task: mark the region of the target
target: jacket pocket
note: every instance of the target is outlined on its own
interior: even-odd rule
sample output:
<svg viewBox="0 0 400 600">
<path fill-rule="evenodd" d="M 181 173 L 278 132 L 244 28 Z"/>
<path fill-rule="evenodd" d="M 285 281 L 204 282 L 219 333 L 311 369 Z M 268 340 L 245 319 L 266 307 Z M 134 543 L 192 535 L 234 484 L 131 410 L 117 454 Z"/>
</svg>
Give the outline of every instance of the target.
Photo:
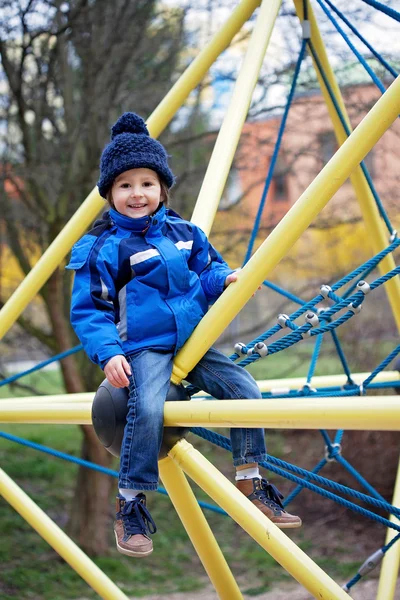
<svg viewBox="0 0 400 600">
<path fill-rule="evenodd" d="M 90 235 L 86 235 L 82 238 L 73 246 L 70 261 L 68 265 L 64 268 L 71 270 L 78 270 L 84 266 L 98 238 L 94 236 Z"/>
</svg>

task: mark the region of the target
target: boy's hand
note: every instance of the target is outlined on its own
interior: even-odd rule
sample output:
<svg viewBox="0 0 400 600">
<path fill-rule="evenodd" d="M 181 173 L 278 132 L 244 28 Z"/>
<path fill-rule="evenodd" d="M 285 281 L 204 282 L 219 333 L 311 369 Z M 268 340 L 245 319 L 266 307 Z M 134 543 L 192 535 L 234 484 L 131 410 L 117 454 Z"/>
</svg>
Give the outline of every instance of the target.
<svg viewBox="0 0 400 600">
<path fill-rule="evenodd" d="M 110 359 L 108 363 L 105 365 L 104 370 L 107 379 L 111 385 L 117 388 L 121 388 L 129 386 L 129 381 L 127 375 L 131 375 L 131 370 L 129 364 L 124 355 L 116 355 Z"/>
<path fill-rule="evenodd" d="M 226 277 L 224 287 L 225 289 L 232 283 L 236 281 L 237 281 L 237 272 L 233 272 Z"/>
<path fill-rule="evenodd" d="M 237 281 L 237 270 L 226 277 L 225 283 L 224 286 L 225 289 L 232 283 Z M 258 289 L 259 291 L 261 288 L 261 286 L 259 286 Z M 254 298 L 255 293 L 252 295 Z M 239 269 L 238 269 L 239 271 L 241 270 Z"/>
</svg>

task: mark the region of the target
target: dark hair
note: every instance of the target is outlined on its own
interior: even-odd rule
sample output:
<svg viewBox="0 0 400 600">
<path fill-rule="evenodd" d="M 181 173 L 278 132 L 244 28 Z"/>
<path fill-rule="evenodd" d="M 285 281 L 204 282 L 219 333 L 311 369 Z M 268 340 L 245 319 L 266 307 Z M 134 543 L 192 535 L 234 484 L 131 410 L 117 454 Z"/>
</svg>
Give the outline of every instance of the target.
<svg viewBox="0 0 400 600">
<path fill-rule="evenodd" d="M 168 206 L 169 200 L 169 188 L 166 182 L 157 174 L 158 176 L 159 181 L 161 189 L 161 202 L 165 204 L 165 206 Z M 106 200 L 111 208 L 115 209 L 115 208 L 112 197 L 112 185 L 106 195 Z"/>
</svg>

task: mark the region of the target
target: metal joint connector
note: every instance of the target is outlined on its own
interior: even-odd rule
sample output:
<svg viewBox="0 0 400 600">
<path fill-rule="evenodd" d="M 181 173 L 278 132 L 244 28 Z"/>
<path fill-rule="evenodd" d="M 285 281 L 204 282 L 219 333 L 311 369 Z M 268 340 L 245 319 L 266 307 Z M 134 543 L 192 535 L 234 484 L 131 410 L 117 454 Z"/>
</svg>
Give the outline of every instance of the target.
<svg viewBox="0 0 400 600">
<path fill-rule="evenodd" d="M 243 354 L 247 354 L 247 348 L 246 344 L 239 342 L 240 343 L 236 343 L 234 347 L 235 352 L 240 355 Z"/>
<path fill-rule="evenodd" d="M 318 317 L 316 313 L 312 312 L 308 312 L 305 316 L 305 321 L 310 324 L 313 327 L 317 326 L 320 322 Z"/>
<path fill-rule="evenodd" d="M 347 308 L 355 314 L 361 313 L 360 312 L 362 308 L 362 304 L 356 305 L 354 303 L 350 303 L 349 307 Z"/>
<path fill-rule="evenodd" d="M 262 342 L 259 342 L 255 344 L 254 349 L 253 347 L 254 352 L 258 353 L 261 357 L 264 357 L 268 355 L 268 348 L 266 344 Z"/>
<path fill-rule="evenodd" d="M 397 230 L 393 230 L 389 238 L 389 242 L 392 243 L 397 239 Z"/>
<path fill-rule="evenodd" d="M 341 455 L 341 444 L 337 443 L 333 443 L 335 444 L 331 444 L 331 449 L 337 449 L 333 456 L 331 453 L 328 446 L 325 446 L 325 458 L 327 462 L 331 462 L 335 460 L 335 456 L 337 455 Z"/>
<path fill-rule="evenodd" d="M 299 392 L 307 393 L 311 394 L 313 393 L 317 393 L 317 389 L 311 386 L 312 385 L 308 382 L 304 384 L 302 388 L 300 388 Z"/>
<path fill-rule="evenodd" d="M 384 554 L 383 550 L 380 549 L 374 553 L 369 557 L 367 559 L 359 569 L 358 572 L 361 576 L 364 576 L 370 572 L 382 561 Z"/>
<path fill-rule="evenodd" d="M 358 290 L 358 291 L 362 291 L 364 295 L 368 294 L 371 290 L 370 285 L 365 281 L 364 280 L 360 280 L 357 284 L 356 286 Z"/>
<path fill-rule="evenodd" d="M 311 38 L 311 28 L 310 21 L 308 20 L 303 20 L 301 24 L 302 28 L 302 39 L 303 39 L 307 40 Z"/>
<path fill-rule="evenodd" d="M 311 337 L 311 330 L 306 330 L 308 331 L 301 332 L 301 336 L 303 340 L 304 339 Z"/>
<path fill-rule="evenodd" d="M 325 285 L 325 284 L 320 286 L 320 292 L 322 296 L 326 299 L 328 296 L 331 291 L 332 293 L 332 289 L 329 285 Z"/>
<path fill-rule="evenodd" d="M 282 313 L 278 315 L 277 321 L 279 325 L 283 328 L 284 328 L 288 325 L 286 325 L 286 321 L 290 320 L 288 315 Z"/>
</svg>

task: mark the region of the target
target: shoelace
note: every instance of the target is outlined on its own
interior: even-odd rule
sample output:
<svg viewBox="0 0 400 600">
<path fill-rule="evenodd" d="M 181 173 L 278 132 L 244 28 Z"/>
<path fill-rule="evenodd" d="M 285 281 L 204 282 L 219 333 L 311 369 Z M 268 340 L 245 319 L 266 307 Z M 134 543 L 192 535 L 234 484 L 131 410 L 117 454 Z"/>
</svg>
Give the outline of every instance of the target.
<svg viewBox="0 0 400 600">
<path fill-rule="evenodd" d="M 265 492 L 269 500 L 276 504 L 284 511 L 284 507 L 281 501 L 285 498 L 279 491 L 274 484 L 269 483 L 266 479 L 261 479 L 260 486 L 261 484 L 261 489 Z"/>
<path fill-rule="evenodd" d="M 119 514 L 122 516 L 125 530 L 128 535 L 143 534 L 154 534 L 157 530 L 155 523 L 146 507 L 143 495 L 139 495 L 131 501 L 126 502 L 126 503 Z"/>
</svg>

